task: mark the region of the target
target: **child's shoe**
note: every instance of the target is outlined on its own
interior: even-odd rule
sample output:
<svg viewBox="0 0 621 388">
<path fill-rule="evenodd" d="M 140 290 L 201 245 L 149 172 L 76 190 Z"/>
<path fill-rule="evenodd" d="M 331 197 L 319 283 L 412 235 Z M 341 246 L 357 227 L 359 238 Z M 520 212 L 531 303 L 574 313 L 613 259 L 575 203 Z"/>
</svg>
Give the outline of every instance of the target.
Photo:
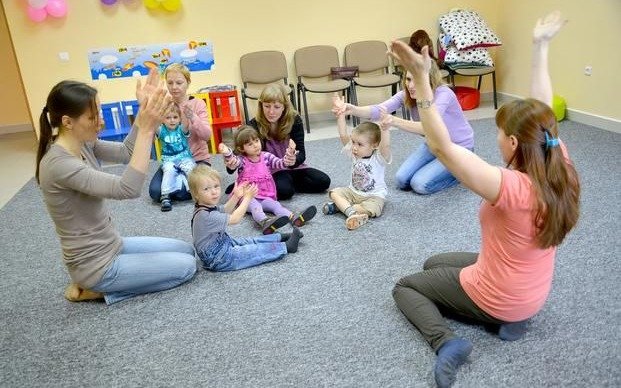
<svg viewBox="0 0 621 388">
<path fill-rule="evenodd" d="M 317 211 L 316 207 L 313 205 L 310 206 L 300 213 L 296 214 L 295 213 L 292 217 L 291 221 L 294 226 L 299 227 L 300 227 L 304 225 L 309 221 L 316 215 Z"/>
<path fill-rule="evenodd" d="M 274 216 L 275 217 L 268 217 L 263 220 L 259 222 L 263 231 L 263 234 L 266 235 L 274 233 L 277 229 L 283 227 L 289 223 L 289 218 L 286 216 L 282 216 L 278 217 Z"/>
<path fill-rule="evenodd" d="M 163 212 L 167 212 L 171 210 L 172 210 L 172 202 L 169 196 L 167 195 L 161 197 L 161 211 Z"/>
<path fill-rule="evenodd" d="M 323 214 L 328 215 L 336 214 L 338 212 L 338 208 L 336 206 L 334 202 L 327 202 L 323 204 L 322 210 Z"/>
<path fill-rule="evenodd" d="M 367 223 L 369 218 L 367 214 L 362 214 L 354 213 L 346 219 L 346 225 L 347 229 L 352 230 L 354 230 Z"/>
</svg>

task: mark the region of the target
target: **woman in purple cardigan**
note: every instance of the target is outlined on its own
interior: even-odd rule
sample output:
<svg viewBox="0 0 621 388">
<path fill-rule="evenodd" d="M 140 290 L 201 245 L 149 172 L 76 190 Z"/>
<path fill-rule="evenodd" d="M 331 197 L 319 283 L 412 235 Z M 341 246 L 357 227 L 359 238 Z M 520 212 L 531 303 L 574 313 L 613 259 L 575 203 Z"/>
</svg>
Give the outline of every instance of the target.
<svg viewBox="0 0 621 388">
<path fill-rule="evenodd" d="M 399 190 L 412 190 L 419 195 L 431 194 L 458 184 L 457 180 L 431 152 L 425 141 L 405 160 L 396 173 L 396 179 Z M 346 104 L 342 110 L 346 114 L 377 121 L 380 117 L 380 111 L 393 112 L 404 105 L 410 110 L 411 120 L 402 119 L 391 115 L 387 117 L 387 124 L 409 132 L 424 136 L 424 132 L 420 121 L 418 109 L 416 105 L 416 90 L 411 73 L 407 72 L 402 83 L 402 90 L 383 103 L 377 105 L 361 106 Z M 454 92 L 444 83 L 438 66 L 433 61 L 429 76 L 434 96 L 433 102 L 448 129 L 452 142 L 472 151 L 474 147 L 474 140 L 472 128 L 465 117 Z M 432 47 L 430 37 L 422 30 L 417 30 L 410 39 L 410 46 L 418 53 L 423 46 Z"/>
</svg>

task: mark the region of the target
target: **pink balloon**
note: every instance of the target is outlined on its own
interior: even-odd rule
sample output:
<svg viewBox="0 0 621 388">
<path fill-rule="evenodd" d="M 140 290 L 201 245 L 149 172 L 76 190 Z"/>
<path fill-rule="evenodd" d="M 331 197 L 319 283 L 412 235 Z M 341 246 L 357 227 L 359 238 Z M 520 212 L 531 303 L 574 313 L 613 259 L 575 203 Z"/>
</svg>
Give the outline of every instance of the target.
<svg viewBox="0 0 621 388">
<path fill-rule="evenodd" d="M 48 2 L 45 8 L 45 9 L 49 15 L 53 17 L 60 18 L 66 15 L 67 11 L 67 5 L 65 1 L 66 0 L 48 0 Z"/>
<path fill-rule="evenodd" d="M 33 8 L 40 9 L 45 7 L 48 1 L 49 0 L 28 0 L 28 4 Z"/>
<path fill-rule="evenodd" d="M 27 8 L 27 14 L 30 20 L 34 22 L 40 22 L 46 19 L 47 15 L 47 12 L 45 8 L 40 8 L 38 9 L 33 7 L 29 5 Z"/>
</svg>

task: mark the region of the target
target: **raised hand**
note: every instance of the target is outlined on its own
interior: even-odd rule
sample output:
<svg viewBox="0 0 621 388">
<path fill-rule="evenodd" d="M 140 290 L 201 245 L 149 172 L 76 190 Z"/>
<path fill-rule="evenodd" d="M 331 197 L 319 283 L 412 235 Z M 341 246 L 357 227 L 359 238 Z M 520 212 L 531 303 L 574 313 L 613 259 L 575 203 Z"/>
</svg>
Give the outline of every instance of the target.
<svg viewBox="0 0 621 388">
<path fill-rule="evenodd" d="M 147 99 L 157 90 L 163 87 L 158 71 L 155 69 L 151 69 L 147 77 L 145 84 L 143 85 L 140 78 L 138 78 L 136 88 L 136 97 L 141 107 L 145 104 Z"/>
<path fill-rule="evenodd" d="M 344 97 L 335 92 L 332 97 L 333 105 L 332 112 L 336 115 L 334 116 L 339 116 L 343 114 L 350 114 L 351 108 L 347 106 L 349 105 L 344 101 Z"/>
<path fill-rule="evenodd" d="M 164 87 L 157 88 L 147 96 L 143 97 L 144 98 L 135 121 L 135 125 L 137 125 L 141 132 L 146 132 L 152 134 L 156 131 L 155 130 L 163 121 L 171 103 L 171 98 Z"/>
<path fill-rule="evenodd" d="M 244 182 L 240 183 L 235 183 L 234 187 L 232 191 L 231 195 L 238 199 L 243 197 L 245 191 L 248 184 L 247 182 Z"/>
<path fill-rule="evenodd" d="M 393 116 L 387 112 L 385 108 L 384 107 L 380 107 L 380 119 L 378 123 L 382 131 L 388 130 L 392 127 L 393 121 Z"/>
<path fill-rule="evenodd" d="M 560 11 L 556 10 L 537 20 L 536 24 L 533 30 L 533 42 L 537 43 L 545 41 L 550 41 L 567 22 L 567 20 L 563 18 Z"/>
<path fill-rule="evenodd" d="M 288 147 L 283 158 L 283 161 L 286 166 L 291 166 L 295 164 L 296 158 L 296 146 L 295 142 L 291 139 L 289 139 L 289 142 Z"/>
<path fill-rule="evenodd" d="M 395 40 L 391 42 L 389 53 L 388 54 L 403 65 L 415 77 L 423 75 L 428 76 L 431 66 L 431 58 L 429 55 L 429 46 L 424 46 L 421 50 L 421 54 L 416 53 L 410 46 L 403 42 L 398 40 Z"/>
</svg>

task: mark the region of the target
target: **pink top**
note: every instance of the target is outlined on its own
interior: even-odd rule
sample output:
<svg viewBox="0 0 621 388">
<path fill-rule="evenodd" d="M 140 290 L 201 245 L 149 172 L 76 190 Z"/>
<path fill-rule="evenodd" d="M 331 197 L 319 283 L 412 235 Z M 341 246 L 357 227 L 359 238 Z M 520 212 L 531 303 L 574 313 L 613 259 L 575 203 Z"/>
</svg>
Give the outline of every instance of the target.
<svg viewBox="0 0 621 388">
<path fill-rule="evenodd" d="M 506 322 L 514 322 L 524 320 L 533 316 L 543 307 L 551 288 L 556 247 L 542 249 L 536 246 L 536 232 L 533 222 L 533 205 L 535 201 L 535 194 L 529 176 L 517 171 L 501 168 L 502 178 L 500 193 L 496 203 L 492 204 L 484 200 L 479 213 L 482 238 L 482 246 L 476 263 L 460 271 L 460 282 L 467 295 L 484 311 L 494 317 Z"/>
<path fill-rule="evenodd" d="M 206 104 L 201 98 L 192 98 L 185 103 L 191 108 L 194 113 L 194 117 L 191 124 L 189 126 L 190 136 L 188 141 L 193 157 L 195 161 L 209 161 L 210 155 L 207 143 L 209 141 L 212 134 L 212 129 L 209 123 L 209 117 L 206 108 Z"/>
<path fill-rule="evenodd" d="M 255 198 L 260 199 L 270 198 L 276 200 L 276 188 L 274 180 L 272 176 L 272 171 L 284 168 L 284 164 L 283 160 L 268 152 L 262 151 L 258 162 L 253 162 L 245 156 L 237 156 L 238 162 L 238 176 L 236 180 L 237 183 L 248 182 L 256 184 L 258 188 L 258 193 Z M 232 155 L 225 156 L 225 160 L 236 156 Z"/>
</svg>

